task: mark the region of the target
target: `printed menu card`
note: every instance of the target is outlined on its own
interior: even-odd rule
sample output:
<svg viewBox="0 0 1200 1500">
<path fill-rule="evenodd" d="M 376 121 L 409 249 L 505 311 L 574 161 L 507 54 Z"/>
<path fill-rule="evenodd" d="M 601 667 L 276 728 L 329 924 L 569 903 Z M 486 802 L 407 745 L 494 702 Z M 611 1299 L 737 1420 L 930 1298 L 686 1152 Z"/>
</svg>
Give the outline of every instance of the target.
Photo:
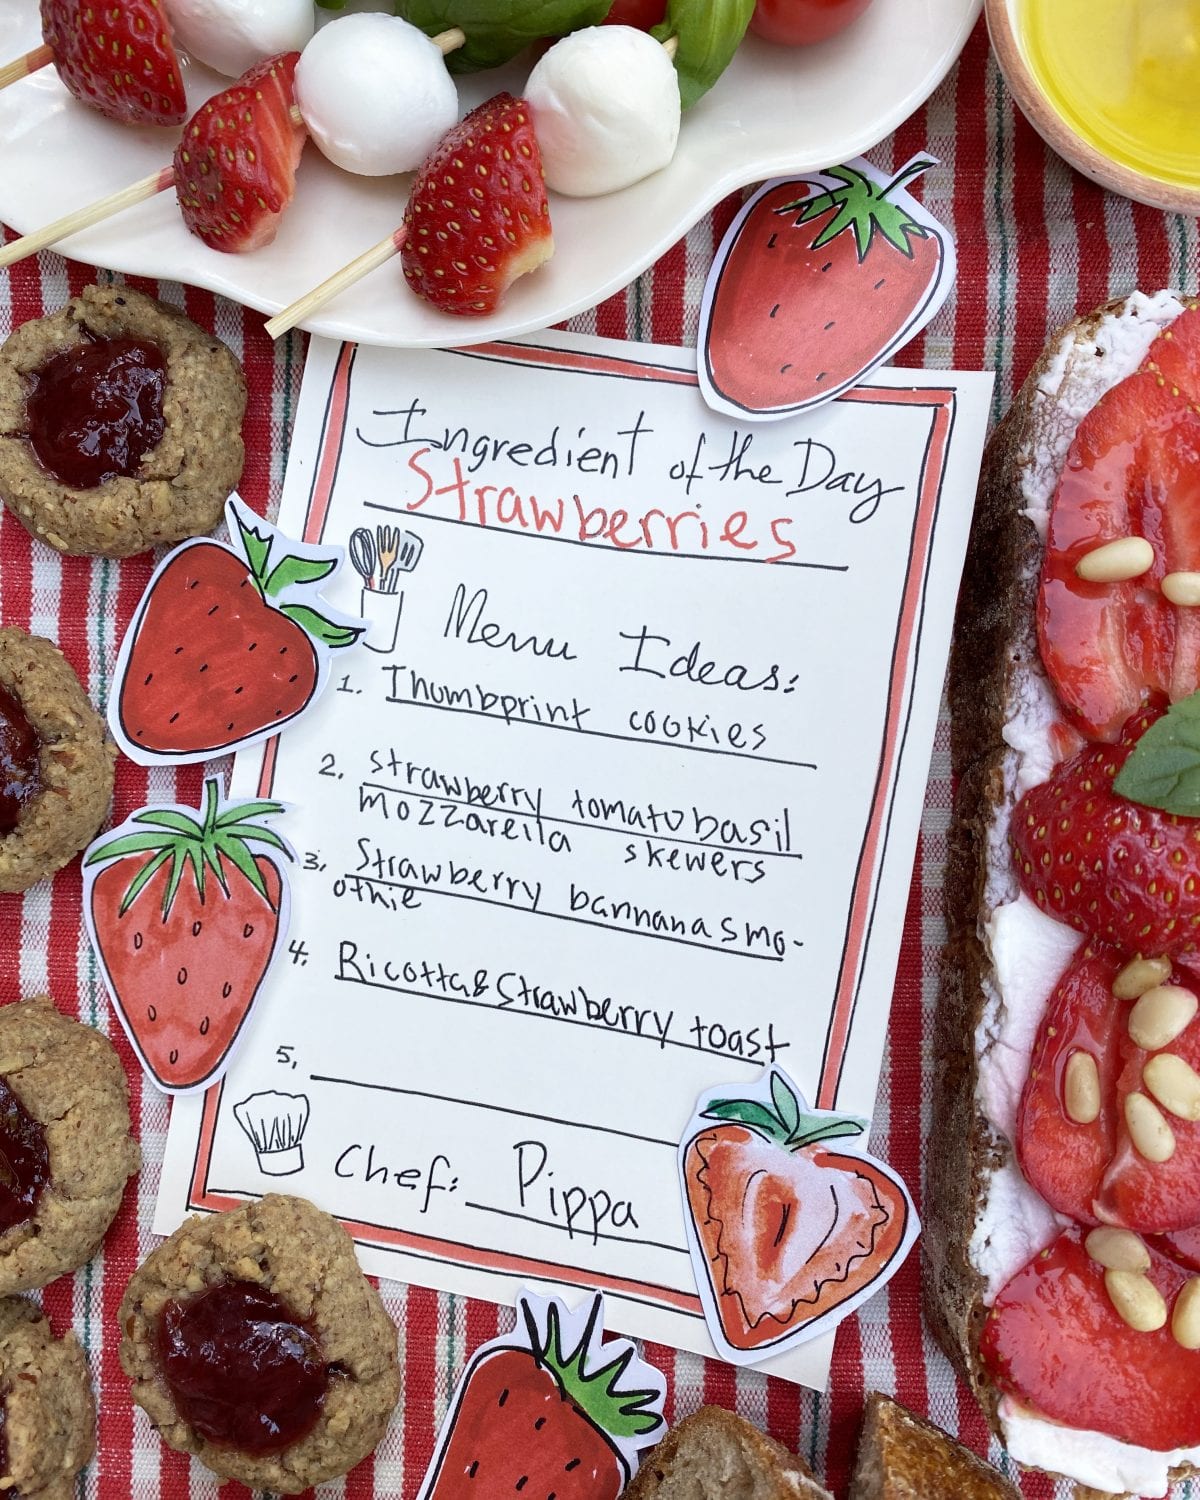
<svg viewBox="0 0 1200 1500">
<path fill-rule="evenodd" d="M 231 794 L 285 803 L 276 825 L 293 847 L 291 929 L 242 1046 L 221 1083 L 175 1102 L 155 1229 L 274 1190 L 303 1194 L 344 1221 L 369 1272 L 511 1304 L 521 1287 L 603 1289 L 612 1329 L 712 1354 L 689 1252 L 676 1154 L 699 1095 L 778 1064 L 814 1107 L 872 1113 L 991 386 L 990 375 L 882 370 L 814 415 L 751 427 L 704 406 L 691 351 L 542 333 L 532 340 L 445 352 L 311 344 L 278 524 L 289 536 L 348 550 L 327 598 L 364 627 L 324 697 L 296 727 L 238 754 Z M 776 1374 L 822 1387 L 833 1335 L 763 1363 Z"/>
</svg>

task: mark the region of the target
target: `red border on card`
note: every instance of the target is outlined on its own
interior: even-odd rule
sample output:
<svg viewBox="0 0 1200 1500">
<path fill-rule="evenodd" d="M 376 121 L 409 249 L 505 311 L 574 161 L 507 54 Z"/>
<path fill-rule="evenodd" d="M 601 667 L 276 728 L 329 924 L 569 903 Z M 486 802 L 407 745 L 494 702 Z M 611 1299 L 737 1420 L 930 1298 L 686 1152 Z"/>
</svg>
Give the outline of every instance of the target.
<svg viewBox="0 0 1200 1500">
<path fill-rule="evenodd" d="M 919 647 L 926 579 L 956 405 L 956 392 L 946 388 L 860 386 L 837 399 L 847 402 L 929 408 L 931 419 L 910 546 L 910 561 L 894 645 L 886 719 L 871 810 L 860 852 L 832 1015 L 826 1038 L 817 1105 L 834 1108 L 859 991 L 862 963 L 875 908 L 879 867 L 886 844 L 894 788 L 892 778 L 908 727 L 908 685 Z M 702 1317 L 699 1296 L 673 1289 L 384 1226 L 343 1219 L 344 1226 L 357 1242 L 507 1275 L 591 1286 Z M 489 344 L 458 352 L 468 356 L 604 376 L 697 387 L 696 374 L 648 362 L 534 345 Z M 338 357 L 331 382 L 303 532 L 304 541 L 315 542 L 322 537 L 344 441 L 355 346 L 344 345 Z M 224 1082 L 207 1090 L 187 1206 L 193 1210 L 220 1211 L 235 1208 L 245 1199 L 208 1188 L 214 1136 Z M 271 796 L 278 753 L 278 738 L 266 743 L 258 790 L 259 797 Z"/>
</svg>

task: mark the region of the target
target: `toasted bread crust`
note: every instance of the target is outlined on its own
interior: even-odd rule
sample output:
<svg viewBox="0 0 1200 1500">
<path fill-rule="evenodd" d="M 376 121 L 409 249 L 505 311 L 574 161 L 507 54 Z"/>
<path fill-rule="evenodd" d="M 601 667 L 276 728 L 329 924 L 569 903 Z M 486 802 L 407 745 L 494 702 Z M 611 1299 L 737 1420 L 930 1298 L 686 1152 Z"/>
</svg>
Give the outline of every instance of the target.
<svg viewBox="0 0 1200 1500">
<path fill-rule="evenodd" d="M 849 1500 L 1021 1500 L 1017 1488 L 997 1470 L 932 1423 L 923 1420 L 886 1395 L 874 1391 L 868 1395 Z"/>
<path fill-rule="evenodd" d="M 1002 1436 L 997 1415 L 998 1395 L 980 1361 L 979 1341 L 985 1314 L 983 1279 L 970 1263 L 969 1248 L 974 1227 L 985 1202 L 989 1179 L 1005 1153 L 977 1105 L 978 1061 L 974 1041 L 985 1006 L 984 984 L 992 969 L 979 935 L 988 869 L 988 832 L 1003 802 L 1006 747 L 1003 739 L 1013 678 L 1037 657 L 1035 610 L 1042 545 L 1033 523 L 1024 515 L 1023 478 L 1040 437 L 1039 385 L 1067 341 L 1082 344 L 1093 339 L 1102 322 L 1123 310 L 1127 299 L 1118 299 L 1068 323 L 1053 335 L 987 447 L 958 605 L 948 691 L 952 717 L 951 756 L 957 787 L 948 842 L 945 894 L 947 940 L 942 956 L 933 1040 L 935 1090 L 930 1136 L 939 1146 L 929 1156 L 922 1232 L 925 1312 L 933 1333 L 976 1395 L 996 1436 Z M 1104 1500 L 1103 1493 L 1079 1486 L 1076 1500 Z M 1172 1471 L 1173 1482 L 1197 1471 L 1186 1465 Z"/>
<path fill-rule="evenodd" d="M 732 1411 L 710 1405 L 679 1421 L 643 1459 L 622 1500 L 833 1500 L 802 1459 Z"/>
</svg>

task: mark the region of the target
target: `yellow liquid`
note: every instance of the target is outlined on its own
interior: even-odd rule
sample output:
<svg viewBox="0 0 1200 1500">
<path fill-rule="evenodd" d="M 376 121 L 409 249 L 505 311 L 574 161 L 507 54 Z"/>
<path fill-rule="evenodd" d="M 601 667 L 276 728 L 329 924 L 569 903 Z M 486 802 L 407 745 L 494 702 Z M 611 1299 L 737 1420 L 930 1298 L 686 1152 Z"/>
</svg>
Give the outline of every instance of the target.
<svg viewBox="0 0 1200 1500">
<path fill-rule="evenodd" d="M 1200 186 L 1200 0 L 1022 0 L 1021 19 L 1024 52 L 1049 101 L 1081 137 L 1111 159 L 1166 182 L 1191 187 Z"/>
</svg>

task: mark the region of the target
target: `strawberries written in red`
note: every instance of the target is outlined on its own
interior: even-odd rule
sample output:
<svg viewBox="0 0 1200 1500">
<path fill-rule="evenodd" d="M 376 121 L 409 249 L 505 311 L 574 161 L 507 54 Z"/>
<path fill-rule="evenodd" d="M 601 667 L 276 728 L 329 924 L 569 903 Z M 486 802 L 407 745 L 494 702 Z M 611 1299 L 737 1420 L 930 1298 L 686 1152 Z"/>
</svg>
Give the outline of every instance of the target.
<svg viewBox="0 0 1200 1500">
<path fill-rule="evenodd" d="M 173 163 L 178 201 L 187 227 L 211 248 L 227 252 L 247 252 L 268 244 L 275 238 L 283 214 L 295 195 L 296 171 L 307 136 L 303 126 L 293 117 L 294 75 L 300 53 L 292 52 L 268 58 L 202 105 L 185 127 Z"/>
<path fill-rule="evenodd" d="M 182 74 L 162 0 L 46 0 L 41 0 L 42 31 L 61 80 L 74 96 L 109 117 L 126 124 L 170 126 L 180 124 L 188 112 Z"/>
<path fill-rule="evenodd" d="M 523 101 L 503 92 L 479 106 L 445 136 L 417 173 L 405 213 L 401 254 L 404 276 L 414 292 L 445 313 L 477 317 L 494 311 L 513 282 L 543 264 L 553 253 L 553 236 L 540 152 L 529 111 Z"/>
<path fill-rule="evenodd" d="M 979 1352 L 995 1386 L 1040 1414 L 1073 1428 L 1106 1433 L 1125 1442 L 1160 1451 L 1200 1445 L 1200 1351 L 1185 1350 L 1172 1336 L 1169 1323 L 1154 1332 L 1136 1331 L 1121 1320 L 1106 1291 L 1103 1269 L 1088 1257 L 1081 1229 L 1071 1228 L 1018 1272 L 999 1293 L 983 1327 Z M 1149 1278 L 1167 1302 L 1168 1312 L 1190 1272 L 1152 1248 Z"/>
</svg>

